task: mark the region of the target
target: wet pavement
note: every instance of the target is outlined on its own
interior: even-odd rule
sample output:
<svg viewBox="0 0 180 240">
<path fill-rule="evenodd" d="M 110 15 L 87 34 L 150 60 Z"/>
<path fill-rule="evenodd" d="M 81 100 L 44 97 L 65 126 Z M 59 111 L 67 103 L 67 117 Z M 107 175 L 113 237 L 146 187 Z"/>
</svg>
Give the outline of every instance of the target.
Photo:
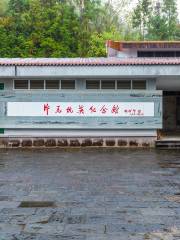
<svg viewBox="0 0 180 240">
<path fill-rule="evenodd" d="M 0 240 L 104 240 L 146 240 L 150 239 L 155 240 L 180 240 L 180 152 L 176 151 L 138 150 L 109 150 L 101 149 L 99 150 L 73 150 L 69 151 L 57 150 L 7 150 L 1 150 L 0 155 Z"/>
</svg>

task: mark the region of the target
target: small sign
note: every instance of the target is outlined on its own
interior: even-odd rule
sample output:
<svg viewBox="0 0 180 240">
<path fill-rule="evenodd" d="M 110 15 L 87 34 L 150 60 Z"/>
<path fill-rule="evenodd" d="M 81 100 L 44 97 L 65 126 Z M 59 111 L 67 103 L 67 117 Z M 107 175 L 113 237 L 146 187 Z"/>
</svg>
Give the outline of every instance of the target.
<svg viewBox="0 0 180 240">
<path fill-rule="evenodd" d="M 0 83 L 0 90 L 4 90 L 4 83 Z"/>
</svg>

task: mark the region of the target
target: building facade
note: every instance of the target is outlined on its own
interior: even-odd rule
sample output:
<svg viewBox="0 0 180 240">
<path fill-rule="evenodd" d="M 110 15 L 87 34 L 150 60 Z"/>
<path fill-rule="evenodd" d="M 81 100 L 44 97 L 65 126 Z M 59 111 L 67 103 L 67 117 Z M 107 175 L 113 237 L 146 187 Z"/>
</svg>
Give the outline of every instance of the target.
<svg viewBox="0 0 180 240">
<path fill-rule="evenodd" d="M 107 58 L 41 59 L 0 59 L 0 132 L 1 146 L 27 147 L 36 146 L 62 147 L 67 146 L 88 146 L 131 147 L 141 146 L 146 147 L 153 146 L 160 134 L 177 132 L 180 128 L 180 99 L 179 95 L 180 87 L 180 42 L 119 42 L 107 41 Z"/>
</svg>

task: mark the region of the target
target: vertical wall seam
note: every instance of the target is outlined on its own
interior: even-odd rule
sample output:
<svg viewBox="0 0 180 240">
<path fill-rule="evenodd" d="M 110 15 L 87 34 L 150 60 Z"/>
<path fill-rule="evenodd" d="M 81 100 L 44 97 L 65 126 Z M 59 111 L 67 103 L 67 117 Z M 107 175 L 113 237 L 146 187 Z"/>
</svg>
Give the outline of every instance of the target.
<svg viewBox="0 0 180 240">
<path fill-rule="evenodd" d="M 17 77 L 17 66 L 15 66 L 15 77 Z"/>
</svg>

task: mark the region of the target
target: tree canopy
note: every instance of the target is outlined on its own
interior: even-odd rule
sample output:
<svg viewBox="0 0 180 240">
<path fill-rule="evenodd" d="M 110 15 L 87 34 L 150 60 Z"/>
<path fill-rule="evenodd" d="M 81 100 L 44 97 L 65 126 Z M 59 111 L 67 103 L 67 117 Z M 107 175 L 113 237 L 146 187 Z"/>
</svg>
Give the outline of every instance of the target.
<svg viewBox="0 0 180 240">
<path fill-rule="evenodd" d="M 125 12 L 130 2 L 123 0 L 115 6 L 111 0 L 104 1 L 98 0 L 8 0 L 0 0 L 0 57 L 81 57 L 106 56 L 105 42 L 109 39 L 116 40 L 176 40 L 180 39 L 180 29 L 178 21 L 177 8 L 175 0 L 163 0 L 155 2 L 151 0 L 139 0 L 137 5 L 133 11 Z"/>
</svg>

